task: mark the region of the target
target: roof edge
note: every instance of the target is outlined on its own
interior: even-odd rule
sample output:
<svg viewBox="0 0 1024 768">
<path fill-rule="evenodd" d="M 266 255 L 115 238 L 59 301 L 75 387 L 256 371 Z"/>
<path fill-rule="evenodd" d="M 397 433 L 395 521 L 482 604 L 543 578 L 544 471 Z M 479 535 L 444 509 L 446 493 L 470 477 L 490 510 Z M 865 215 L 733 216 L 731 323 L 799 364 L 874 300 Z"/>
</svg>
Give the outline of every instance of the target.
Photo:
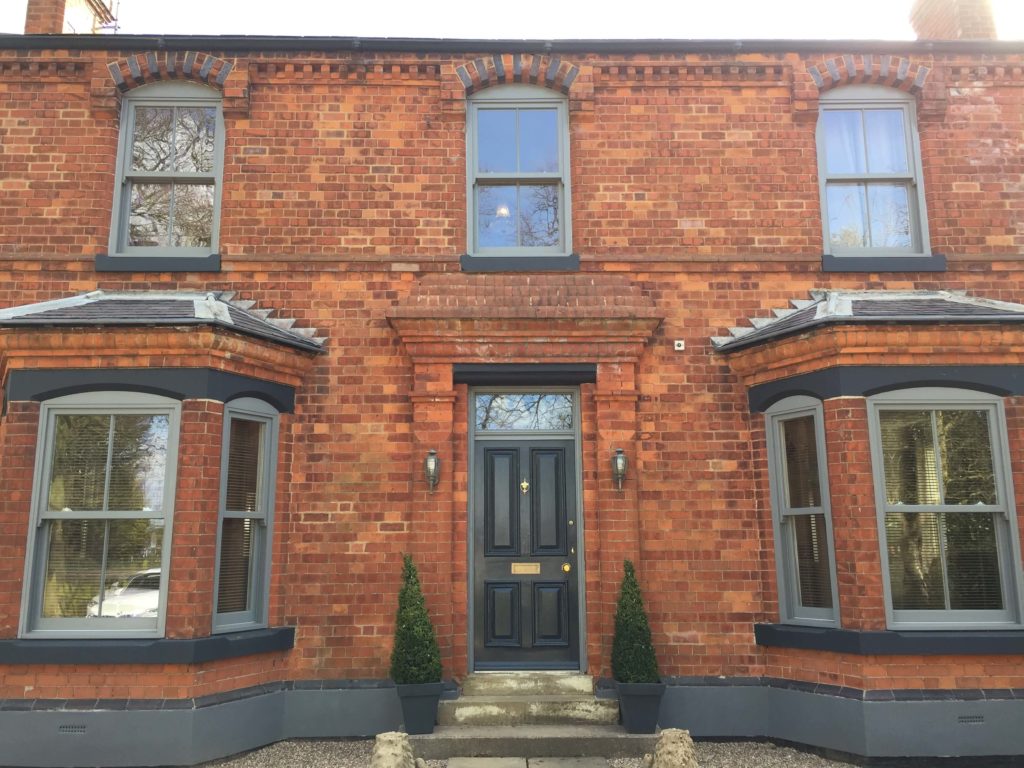
<svg viewBox="0 0 1024 768">
<path fill-rule="evenodd" d="M 239 52 L 254 51 L 361 51 L 439 53 L 494 53 L 532 51 L 547 53 L 600 53 L 609 54 L 654 53 L 825 52 L 846 53 L 1024 53 L 1024 40 L 942 40 L 710 39 L 480 39 L 234 35 L 0 35 L 0 49 L 31 50 L 155 50 L 184 51 L 196 49 Z"/>
</svg>

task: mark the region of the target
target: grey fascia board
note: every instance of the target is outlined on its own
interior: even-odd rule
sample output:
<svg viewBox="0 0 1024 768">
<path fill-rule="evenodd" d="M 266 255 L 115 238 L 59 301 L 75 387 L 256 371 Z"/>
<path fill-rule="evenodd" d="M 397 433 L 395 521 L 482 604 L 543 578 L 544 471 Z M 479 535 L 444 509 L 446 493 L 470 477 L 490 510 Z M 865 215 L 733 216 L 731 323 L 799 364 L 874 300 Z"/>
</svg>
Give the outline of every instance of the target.
<svg viewBox="0 0 1024 768">
<path fill-rule="evenodd" d="M 748 334 L 714 348 L 719 352 L 725 353 L 752 346 L 756 346 L 762 343 L 787 336 L 799 334 L 829 325 L 840 324 L 848 325 L 899 324 L 912 324 L 916 325 L 950 323 L 985 324 L 996 324 L 1010 322 L 1024 322 L 1024 313 L 1019 316 L 1004 315 L 941 315 L 921 316 L 875 315 L 869 317 L 845 316 L 830 316 L 816 319 L 801 326 L 787 328 L 773 332 L 769 330 L 762 334 L 755 330 Z"/>
<path fill-rule="evenodd" d="M 326 350 L 320 345 L 302 338 L 284 339 L 269 333 L 257 333 L 238 326 L 213 319 L 203 318 L 185 318 L 170 320 L 142 320 L 127 318 L 113 318 L 98 320 L 68 319 L 40 319 L 29 316 L 0 320 L 0 327 L 17 326 L 42 327 L 104 327 L 111 326 L 126 327 L 199 326 L 204 325 L 220 327 L 246 336 L 258 338 L 271 342 L 318 354 L 326 354 Z"/>
<path fill-rule="evenodd" d="M 175 51 L 200 50 L 243 52 L 250 51 L 363 51 L 441 53 L 503 53 L 507 52 L 624 54 L 629 53 L 735 53 L 765 52 L 939 54 L 977 53 L 999 55 L 1024 53 L 1024 41 L 978 40 L 948 40 L 926 41 L 905 40 L 683 39 L 569 39 L 553 40 L 531 39 L 484 39 L 229 35 L 12 35 L 0 39 L 0 48 L 23 50 L 162 50 Z"/>
</svg>

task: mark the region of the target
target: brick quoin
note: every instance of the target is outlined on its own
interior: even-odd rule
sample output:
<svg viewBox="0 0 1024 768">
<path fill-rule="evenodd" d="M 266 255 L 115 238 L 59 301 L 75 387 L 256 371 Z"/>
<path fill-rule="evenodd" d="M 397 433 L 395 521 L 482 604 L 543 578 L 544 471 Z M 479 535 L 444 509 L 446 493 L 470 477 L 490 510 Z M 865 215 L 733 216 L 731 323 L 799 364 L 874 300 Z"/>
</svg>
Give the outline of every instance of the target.
<svg viewBox="0 0 1024 768">
<path fill-rule="evenodd" d="M 217 327 L 0 328 L 0 376 L 31 370 L 202 367 L 293 387 L 296 408 L 281 418 L 268 624 L 296 628 L 295 648 L 217 661 L 159 665 L 0 663 L 0 699 L 185 699 L 286 682 L 387 678 L 402 553 L 414 554 L 439 636 L 446 679 L 462 680 L 469 670 L 470 387 L 454 378 L 455 365 L 489 363 L 593 365 L 597 374 L 579 388 L 588 673 L 607 678 L 615 597 L 624 557 L 637 562 L 662 674 L 668 678 L 769 678 L 866 690 L 1024 689 L 1022 654 L 867 654 L 757 645 L 753 626 L 780 622 L 764 416 L 750 411 L 749 389 L 841 366 L 1007 366 L 1024 364 L 1024 335 L 1017 324 L 832 325 L 723 355 L 709 339 L 818 290 L 945 290 L 1009 302 L 1024 302 L 1024 199 L 1021 193 L 1024 48 L 985 53 L 968 46 L 883 46 L 701 51 L 681 46 L 646 52 L 405 51 L 367 44 L 358 49 L 157 51 L 154 46 L 4 48 L 0 41 L 0 309 L 94 291 L 231 291 L 328 338 L 325 355 L 309 355 Z M 108 248 L 122 94 L 176 77 L 204 81 L 224 97 L 225 140 L 218 272 L 97 272 L 95 257 Z M 862 82 L 898 88 L 916 100 L 930 250 L 947 258 L 945 272 L 825 273 L 815 130 L 821 92 Z M 578 272 L 472 275 L 459 271 L 467 246 L 466 103 L 474 93 L 512 83 L 543 85 L 568 99 L 572 248 L 580 256 Z M 183 400 L 165 637 L 203 638 L 211 635 L 224 403 Z M 842 628 L 873 633 L 887 630 L 866 398 L 842 396 L 823 402 Z M 11 399 L 0 422 L 0 641 L 18 638 L 40 403 Z M 914 19 L 922 39 L 992 39 L 986 2 L 918 0 Z M 1024 500 L 1024 400 L 1007 395 L 1005 402 L 1014 494 Z M 34 34 L 58 33 L 63 3 L 32 1 L 25 28 Z M 422 479 L 422 459 L 432 448 L 442 459 L 441 483 L 431 492 Z M 631 465 L 622 493 L 609 475 L 609 457 L 624 446 Z"/>
</svg>

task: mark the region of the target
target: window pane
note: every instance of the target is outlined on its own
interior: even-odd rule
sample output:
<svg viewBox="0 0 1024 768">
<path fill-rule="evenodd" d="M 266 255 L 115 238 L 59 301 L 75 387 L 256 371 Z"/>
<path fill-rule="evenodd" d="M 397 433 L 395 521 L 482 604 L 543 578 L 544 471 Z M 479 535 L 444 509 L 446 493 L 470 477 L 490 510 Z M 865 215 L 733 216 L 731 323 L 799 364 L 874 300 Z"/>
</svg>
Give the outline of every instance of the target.
<svg viewBox="0 0 1024 768">
<path fill-rule="evenodd" d="M 888 513 L 885 522 L 894 610 L 1000 610 L 1004 607 L 993 514 L 988 513 Z"/>
<path fill-rule="evenodd" d="M 936 461 L 930 411 L 881 411 L 879 417 L 883 458 L 883 469 L 888 504 L 940 504 Z"/>
<path fill-rule="evenodd" d="M 132 169 L 138 171 L 172 171 L 173 153 L 173 107 L 143 107 L 136 107 L 132 147 Z"/>
<path fill-rule="evenodd" d="M 172 186 L 168 184 L 145 184 L 133 183 L 129 185 L 130 203 L 128 238 L 128 246 L 167 247 L 169 240 L 170 199 Z"/>
<path fill-rule="evenodd" d="M 45 618 L 83 618 L 95 614 L 102 578 L 102 570 L 105 548 L 106 520 L 53 520 L 48 523 L 49 541 L 42 597 L 41 615 Z"/>
<path fill-rule="evenodd" d="M 481 109 L 477 111 L 477 135 L 478 171 L 484 173 L 515 172 L 517 167 L 516 154 L 516 110 Z"/>
<path fill-rule="evenodd" d="M 868 171 L 872 173 L 905 173 L 908 169 L 906 138 L 904 126 L 904 115 L 902 109 L 875 109 L 864 112 L 867 135 Z"/>
<path fill-rule="evenodd" d="M 555 173 L 559 172 L 558 141 L 558 114 L 556 109 L 524 109 L 519 112 L 519 171 L 524 172 L 548 172 Z"/>
<path fill-rule="evenodd" d="M 176 109 L 175 144 L 175 170 L 181 172 L 192 172 L 211 173 L 214 165 L 214 140 L 216 125 L 216 109 L 212 107 L 202 107 L 188 108 L 180 107 Z"/>
<path fill-rule="evenodd" d="M 480 186 L 478 190 L 477 230 L 478 234 L 478 246 L 482 248 L 513 247 L 517 246 L 517 222 L 518 216 L 516 186 Z"/>
<path fill-rule="evenodd" d="M 42 617 L 47 618 L 83 618 L 92 617 L 155 618 L 159 610 L 159 592 L 164 520 L 55 520 L 48 523 L 49 542 L 42 598 Z"/>
<path fill-rule="evenodd" d="M 159 611 L 162 551 L 164 521 L 159 519 L 109 520 L 107 554 L 104 578 L 104 591 L 100 605 L 92 610 L 105 617 L 134 618 L 156 618 Z"/>
<path fill-rule="evenodd" d="M 912 244 L 910 225 L 910 208 L 907 188 L 903 185 L 869 184 L 867 187 L 870 216 L 871 246 L 878 248 L 910 248 Z"/>
<path fill-rule="evenodd" d="M 997 499 L 987 411 L 949 410 L 936 412 L 936 417 L 942 460 L 942 474 L 945 497 L 944 504 L 997 504 Z"/>
<path fill-rule="evenodd" d="M 948 573 L 950 608 L 954 610 L 998 610 L 1003 608 L 1000 572 L 993 514 L 982 514 L 957 513 L 944 515 L 946 554 Z"/>
<path fill-rule="evenodd" d="M 177 247 L 210 247 L 212 240 L 212 230 L 214 199 L 214 184 L 175 184 L 173 188 L 174 200 L 173 245 Z"/>
<path fill-rule="evenodd" d="M 831 244 L 836 247 L 845 248 L 862 248 L 868 244 L 868 224 L 866 191 L 864 185 L 856 184 L 828 184 L 826 188 L 826 199 Z"/>
<path fill-rule="evenodd" d="M 164 489 L 169 422 L 167 415 L 117 415 L 115 420 L 108 509 L 116 511 L 145 511 L 162 512 L 164 504 Z"/>
<path fill-rule="evenodd" d="M 230 429 L 226 489 L 226 510 L 234 512 L 258 512 L 258 499 L 263 423 L 236 418 L 231 421 Z"/>
<path fill-rule="evenodd" d="M 573 402 L 571 394 L 510 393 L 494 395 L 476 395 L 476 429 L 481 430 L 569 430 L 573 428 Z"/>
<path fill-rule="evenodd" d="M 835 174 L 857 174 L 866 172 L 866 168 L 862 114 L 860 110 L 825 110 L 821 116 L 824 132 L 827 172 Z"/>
<path fill-rule="evenodd" d="M 559 185 L 549 185 L 519 186 L 520 206 L 520 245 L 527 247 L 541 247 L 556 246 L 560 243 Z"/>
<path fill-rule="evenodd" d="M 796 516 L 788 518 L 793 527 L 795 537 L 799 599 L 801 606 L 817 608 L 833 608 L 829 558 L 824 514 L 813 514 Z"/>
<path fill-rule="evenodd" d="M 942 610 L 946 609 L 939 525 L 939 515 L 934 513 L 888 513 L 885 517 L 890 580 L 894 610 Z"/>
<path fill-rule="evenodd" d="M 106 480 L 106 471 L 111 417 L 106 415 L 75 415 L 57 415 L 55 420 L 53 450 L 48 495 L 48 509 L 56 511 L 97 511 L 103 509 Z"/>
<path fill-rule="evenodd" d="M 781 422 L 781 427 L 785 453 L 787 508 L 798 508 L 819 507 L 821 502 L 814 416 L 809 415 Z"/>
<path fill-rule="evenodd" d="M 254 546 L 253 540 L 257 522 L 251 519 L 235 518 L 224 518 L 222 524 L 217 610 L 218 614 L 243 611 L 250 609 L 250 584 Z"/>
</svg>

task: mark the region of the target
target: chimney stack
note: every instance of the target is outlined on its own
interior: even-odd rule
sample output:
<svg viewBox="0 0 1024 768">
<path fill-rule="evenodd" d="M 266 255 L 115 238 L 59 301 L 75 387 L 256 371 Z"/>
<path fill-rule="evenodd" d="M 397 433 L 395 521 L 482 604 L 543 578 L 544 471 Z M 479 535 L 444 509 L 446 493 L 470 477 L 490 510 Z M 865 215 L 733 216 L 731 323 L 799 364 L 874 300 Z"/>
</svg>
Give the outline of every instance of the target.
<svg viewBox="0 0 1024 768">
<path fill-rule="evenodd" d="M 45 34 L 95 34 L 115 23 L 113 8 L 114 0 L 29 0 L 26 12 L 25 35 Z"/>
<path fill-rule="evenodd" d="M 919 40 L 996 40 L 994 19 L 989 0 L 916 0 L 911 10 L 910 19 Z"/>
</svg>

